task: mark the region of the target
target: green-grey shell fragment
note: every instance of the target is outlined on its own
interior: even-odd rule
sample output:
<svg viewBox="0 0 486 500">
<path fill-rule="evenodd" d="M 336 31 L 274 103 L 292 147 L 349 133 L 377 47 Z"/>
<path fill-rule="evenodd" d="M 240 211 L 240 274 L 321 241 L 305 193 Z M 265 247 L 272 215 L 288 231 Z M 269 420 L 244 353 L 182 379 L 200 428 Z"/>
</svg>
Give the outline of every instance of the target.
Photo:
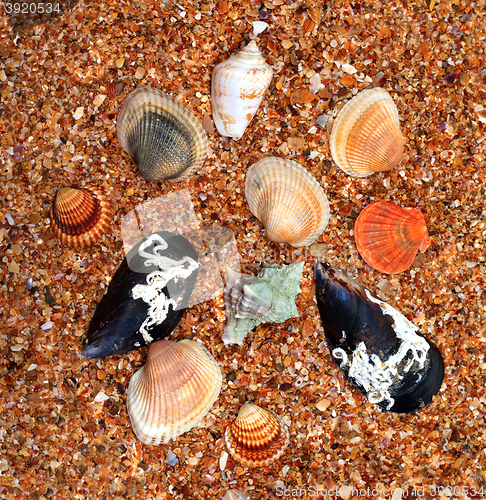
<svg viewBox="0 0 486 500">
<path fill-rule="evenodd" d="M 222 339 L 225 344 L 235 344 L 242 345 L 246 334 L 261 323 L 281 323 L 290 318 L 299 316 L 295 301 L 296 295 L 301 292 L 300 281 L 302 277 L 304 262 L 300 262 L 291 265 L 265 264 L 257 277 L 239 273 L 227 268 L 227 281 L 225 289 L 225 302 L 227 322 Z"/>
</svg>

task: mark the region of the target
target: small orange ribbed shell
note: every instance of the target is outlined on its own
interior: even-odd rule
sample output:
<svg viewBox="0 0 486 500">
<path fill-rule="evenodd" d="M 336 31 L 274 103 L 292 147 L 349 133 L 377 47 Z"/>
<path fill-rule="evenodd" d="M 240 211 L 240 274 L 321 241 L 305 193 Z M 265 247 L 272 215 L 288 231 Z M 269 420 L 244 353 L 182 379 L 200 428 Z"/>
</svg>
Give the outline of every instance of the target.
<svg viewBox="0 0 486 500">
<path fill-rule="evenodd" d="M 296 248 L 312 244 L 326 228 L 330 217 L 329 203 L 323 189 L 313 175 L 302 166 L 296 162 L 275 157 L 265 157 L 251 166 L 247 173 L 245 184 L 245 194 L 251 213 L 259 219 L 265 227 L 267 238 L 278 243 L 288 243 Z"/>
<path fill-rule="evenodd" d="M 225 441 L 230 454 L 243 465 L 253 467 L 266 465 L 281 457 L 289 443 L 289 432 L 287 427 L 283 422 L 274 412 L 260 407 L 252 403 L 245 403 L 240 409 L 237 418 L 227 429 L 225 433 Z"/>
<path fill-rule="evenodd" d="M 369 266 L 383 273 L 392 274 L 402 272 L 411 266 L 418 251 L 423 252 L 427 249 L 431 242 L 428 233 L 424 216 L 420 210 L 413 208 L 402 208 L 391 202 L 377 202 L 369 205 L 361 212 L 356 221 L 354 231 L 356 245 L 359 253 Z"/>
<path fill-rule="evenodd" d="M 138 439 L 148 445 L 160 445 L 188 431 L 197 425 L 210 410 L 220 393 L 222 382 L 222 375 L 218 363 L 205 347 L 198 342 L 187 340 L 177 341 L 161 340 L 150 345 L 146 364 L 131 377 L 127 393 L 127 408 L 133 430 Z"/>
<path fill-rule="evenodd" d="M 89 246 L 101 239 L 111 224 L 112 210 L 110 204 L 100 190 L 92 186 L 87 186 L 79 189 L 64 187 L 57 191 L 56 198 L 51 210 L 51 230 L 61 241 L 65 245 L 80 248 Z"/>
<path fill-rule="evenodd" d="M 400 130 L 398 110 L 391 96 L 382 88 L 362 90 L 341 109 L 333 126 L 330 139 L 330 147 L 333 160 L 344 172 L 353 177 L 364 177 L 380 171 L 385 171 L 395 168 L 401 161 L 403 154 L 403 138 Z"/>
</svg>

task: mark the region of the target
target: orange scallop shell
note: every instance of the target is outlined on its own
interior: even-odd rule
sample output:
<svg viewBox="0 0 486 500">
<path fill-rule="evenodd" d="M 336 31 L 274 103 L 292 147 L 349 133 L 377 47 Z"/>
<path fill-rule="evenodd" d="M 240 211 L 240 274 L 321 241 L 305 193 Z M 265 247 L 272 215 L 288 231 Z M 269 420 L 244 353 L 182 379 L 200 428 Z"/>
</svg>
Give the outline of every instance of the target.
<svg viewBox="0 0 486 500">
<path fill-rule="evenodd" d="M 289 443 L 289 432 L 287 427 L 283 422 L 274 412 L 260 407 L 252 403 L 245 403 L 240 409 L 237 418 L 227 429 L 225 433 L 225 440 L 229 453 L 243 465 L 253 467 L 266 465 L 277 459 L 282 455 Z"/>
<path fill-rule="evenodd" d="M 110 226 L 112 213 L 111 205 L 99 189 L 91 186 L 77 189 L 66 187 L 60 188 L 57 193 L 55 201 L 51 210 L 51 230 L 61 241 L 65 245 L 80 248 L 89 246 L 99 240 Z"/>
<path fill-rule="evenodd" d="M 359 253 L 369 266 L 383 273 L 392 274 L 401 272 L 409 268 L 412 264 L 418 251 L 423 252 L 427 249 L 431 242 L 428 233 L 424 216 L 420 210 L 413 208 L 403 208 L 391 202 L 377 202 L 369 205 L 361 212 L 356 221 L 354 231 L 356 245 Z"/>
<path fill-rule="evenodd" d="M 364 177 L 379 171 L 385 171 L 396 167 L 401 161 L 403 154 L 403 138 L 400 130 L 398 110 L 393 100 L 386 90 L 379 88 L 363 90 L 345 104 L 339 113 L 333 126 L 330 139 L 330 148 L 333 160 L 344 172 L 353 177 Z"/>
</svg>

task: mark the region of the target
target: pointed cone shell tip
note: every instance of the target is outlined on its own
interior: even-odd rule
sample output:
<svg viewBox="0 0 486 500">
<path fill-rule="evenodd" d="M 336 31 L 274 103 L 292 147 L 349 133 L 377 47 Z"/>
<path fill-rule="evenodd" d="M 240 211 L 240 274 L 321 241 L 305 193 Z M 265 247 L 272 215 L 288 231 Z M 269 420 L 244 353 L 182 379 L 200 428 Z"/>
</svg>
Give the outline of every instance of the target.
<svg viewBox="0 0 486 500">
<path fill-rule="evenodd" d="M 333 126 L 330 139 L 330 148 L 333 160 L 344 172 L 353 177 L 364 177 L 380 171 L 385 171 L 395 168 L 401 161 L 403 154 L 403 139 L 400 129 L 398 111 L 393 99 L 384 89 L 376 88 L 361 91 L 347 103 L 342 108 Z"/>
</svg>

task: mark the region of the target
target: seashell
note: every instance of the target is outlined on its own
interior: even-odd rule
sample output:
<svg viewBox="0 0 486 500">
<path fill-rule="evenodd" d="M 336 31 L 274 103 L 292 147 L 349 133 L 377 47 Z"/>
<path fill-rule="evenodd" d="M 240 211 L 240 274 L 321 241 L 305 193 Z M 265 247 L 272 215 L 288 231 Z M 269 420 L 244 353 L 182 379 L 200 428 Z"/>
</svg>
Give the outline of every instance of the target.
<svg viewBox="0 0 486 500">
<path fill-rule="evenodd" d="M 390 274 L 399 273 L 409 268 L 412 264 L 418 251 L 423 252 L 427 249 L 431 242 L 428 233 L 424 216 L 421 211 L 414 208 L 402 208 L 391 202 L 377 202 L 369 205 L 361 212 L 356 221 L 354 231 L 355 240 L 358 251 L 367 264 L 378 271 Z"/>
<path fill-rule="evenodd" d="M 92 358 L 124 353 L 168 336 L 180 321 L 195 284 L 198 272 L 198 254 L 186 238 L 166 231 L 159 231 L 143 239 L 133 247 L 122 262 L 111 281 L 107 292 L 102 298 L 95 312 L 88 329 L 87 342 L 82 351 L 83 356 Z"/>
<path fill-rule="evenodd" d="M 289 265 L 271 265 L 265 264 L 257 277 L 238 273 L 227 267 L 227 281 L 225 289 L 225 302 L 227 322 L 222 339 L 225 344 L 237 344 L 242 345 L 246 334 L 259 324 L 268 322 L 280 323 L 290 318 L 299 316 L 295 301 L 296 295 L 301 292 L 300 281 L 302 277 L 304 261 Z"/>
<path fill-rule="evenodd" d="M 101 239 L 111 224 L 112 208 L 105 195 L 98 189 L 92 186 L 87 186 L 79 189 L 64 187 L 57 191 L 55 201 L 51 209 L 51 229 L 54 235 L 59 238 L 64 245 L 80 248 L 89 246 Z"/>
<path fill-rule="evenodd" d="M 229 489 L 231 490 L 227 490 L 225 494 L 222 498 L 222 500 L 248 500 L 246 493 L 240 490 L 234 489 Z"/>
<path fill-rule="evenodd" d="M 351 382 L 374 403 L 382 409 L 400 413 L 408 413 L 416 411 L 431 403 L 433 396 L 437 394 L 441 386 L 444 374 L 444 364 L 440 352 L 434 344 L 420 334 L 417 327 L 396 309 L 375 297 L 363 286 L 340 271 L 330 268 L 326 263 L 318 263 L 315 270 L 316 296 L 319 311 L 327 342 L 334 362 Z"/>
<path fill-rule="evenodd" d="M 138 439 L 149 446 L 167 442 L 188 431 L 200 423 L 207 414 L 218 397 L 222 386 L 222 374 L 217 362 L 207 349 L 198 342 L 187 340 L 177 342 L 161 340 L 150 345 L 145 365 L 132 376 L 127 391 L 127 408 L 133 430 Z"/>
<path fill-rule="evenodd" d="M 137 88 L 128 94 L 120 111 L 117 121 L 117 135 L 119 143 L 137 165 L 141 175 L 148 180 L 159 181 L 165 180 L 178 181 L 185 179 L 201 167 L 207 156 L 208 146 L 207 135 L 202 125 L 190 110 L 158 89 L 144 86 Z"/>
<path fill-rule="evenodd" d="M 272 69 L 265 61 L 254 39 L 248 45 L 225 61 L 217 65 L 212 71 L 211 96 L 213 118 L 218 131 L 221 135 L 239 140 L 256 113 L 271 82 L 273 73 Z"/>
<path fill-rule="evenodd" d="M 323 189 L 313 175 L 296 162 L 275 157 L 265 157 L 250 167 L 246 175 L 245 188 L 245 194 L 251 213 L 259 219 L 265 227 L 267 238 L 278 243 L 288 243 L 295 247 L 307 246 L 314 242 L 327 226 L 330 215 L 329 204 Z"/>
<path fill-rule="evenodd" d="M 395 168 L 401 161 L 403 154 L 403 138 L 400 130 L 398 110 L 391 96 L 383 88 L 375 88 L 362 91 L 345 104 L 339 113 L 333 126 L 330 138 L 330 148 L 333 160 L 344 172 L 353 177 L 364 177 L 380 171 L 385 171 Z"/>
<path fill-rule="evenodd" d="M 230 455 L 245 466 L 256 467 L 268 465 L 279 458 L 284 452 L 289 443 L 289 432 L 287 427 L 280 418 L 273 411 L 262 408 L 252 403 L 247 402 L 241 406 L 237 418 L 225 431 L 225 442 Z"/>
</svg>

